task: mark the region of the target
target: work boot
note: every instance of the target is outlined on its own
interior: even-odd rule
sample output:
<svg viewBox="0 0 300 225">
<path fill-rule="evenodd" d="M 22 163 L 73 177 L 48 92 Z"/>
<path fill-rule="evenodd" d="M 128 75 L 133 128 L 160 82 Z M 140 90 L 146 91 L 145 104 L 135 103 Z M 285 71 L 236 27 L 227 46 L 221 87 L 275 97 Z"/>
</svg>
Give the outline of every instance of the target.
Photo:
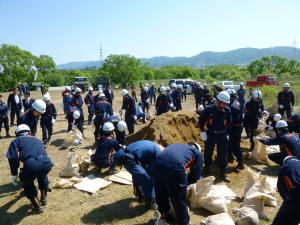
<svg viewBox="0 0 300 225">
<path fill-rule="evenodd" d="M 143 195 L 140 187 L 134 187 L 134 195 L 136 196 L 136 200 L 139 202 L 143 202 L 144 198 L 144 196 Z"/>
<path fill-rule="evenodd" d="M 51 139 L 51 137 L 50 135 L 47 139 L 47 143 L 49 143 Z"/>
<path fill-rule="evenodd" d="M 226 173 L 222 173 L 219 175 L 219 179 L 222 181 L 227 182 L 225 183 L 230 183 L 230 180 L 227 174 Z"/>
<path fill-rule="evenodd" d="M 238 162 L 238 165 L 235 167 L 240 170 L 246 169 L 245 168 L 245 167 L 243 163 L 244 162 Z"/>
<path fill-rule="evenodd" d="M 10 138 L 11 137 L 9 133 L 7 133 L 6 136 L 6 138 Z"/>
<path fill-rule="evenodd" d="M 31 199 L 30 200 L 33 207 L 33 212 L 37 213 L 41 213 L 43 212 L 43 208 L 40 203 L 38 199 L 36 197 Z"/>
<path fill-rule="evenodd" d="M 158 210 L 158 205 L 156 203 L 155 199 L 153 199 L 145 198 L 145 207 L 148 211 L 148 209 L 154 210 Z"/>
<path fill-rule="evenodd" d="M 47 190 L 41 190 L 41 197 L 40 201 L 42 206 L 48 205 L 47 204 Z"/>
<path fill-rule="evenodd" d="M 234 159 L 234 157 L 232 153 L 229 153 L 228 156 L 228 161 L 227 159 L 228 163 L 233 163 Z"/>
</svg>

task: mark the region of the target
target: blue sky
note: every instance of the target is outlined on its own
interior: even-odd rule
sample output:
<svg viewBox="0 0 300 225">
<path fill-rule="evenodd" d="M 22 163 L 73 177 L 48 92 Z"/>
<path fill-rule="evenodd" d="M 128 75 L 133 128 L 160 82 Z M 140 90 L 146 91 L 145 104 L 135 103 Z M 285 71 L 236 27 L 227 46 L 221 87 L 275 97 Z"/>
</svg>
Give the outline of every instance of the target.
<svg viewBox="0 0 300 225">
<path fill-rule="evenodd" d="M 259 48 L 275 46 L 291 46 L 294 38 L 300 43 L 300 0 L 295 0 L 0 0 L 0 43 L 14 44 L 35 54 L 50 54 L 58 64 L 72 61 L 99 60 L 99 44 L 102 43 L 104 57 L 110 54 L 129 54 L 138 57 L 167 56 L 191 56 L 207 50 L 214 51 L 223 51 L 245 47 L 255 47 Z"/>
</svg>

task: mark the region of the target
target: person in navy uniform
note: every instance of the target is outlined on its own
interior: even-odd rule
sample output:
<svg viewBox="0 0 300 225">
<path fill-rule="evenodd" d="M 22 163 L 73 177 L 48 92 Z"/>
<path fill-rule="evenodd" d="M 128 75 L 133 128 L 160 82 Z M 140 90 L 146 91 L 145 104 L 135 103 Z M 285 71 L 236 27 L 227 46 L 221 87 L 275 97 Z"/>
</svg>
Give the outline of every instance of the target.
<svg viewBox="0 0 300 225">
<path fill-rule="evenodd" d="M 282 165 L 283 159 L 287 156 L 295 156 L 299 158 L 300 156 L 300 144 L 293 134 L 289 133 L 288 126 L 287 122 L 283 120 L 279 120 L 276 124 L 276 129 L 278 133 L 276 137 L 272 139 L 269 138 L 265 139 L 259 139 L 259 141 L 266 145 L 279 145 L 280 149 L 280 153 L 273 153 L 268 155 L 268 158 L 272 161 L 280 165 Z"/>
<path fill-rule="evenodd" d="M 215 145 L 217 145 L 217 160 L 220 171 L 219 178 L 226 182 L 230 182 L 226 172 L 227 168 L 228 147 L 229 141 L 229 135 L 231 130 L 232 124 L 232 117 L 230 108 L 227 106 L 230 102 L 230 95 L 225 91 L 221 91 L 216 97 L 217 99 L 215 104 L 207 106 L 202 112 L 199 119 L 199 125 L 201 132 L 200 134 L 201 138 L 205 143 L 205 149 L 204 154 L 205 166 L 203 170 L 204 175 L 208 175 L 210 172 L 210 167 L 212 164 L 212 157 Z"/>
<path fill-rule="evenodd" d="M 54 104 L 50 102 L 51 100 L 50 96 L 47 94 L 43 96 L 43 100 L 45 101 L 46 105 L 46 111 L 41 116 L 40 125 L 42 129 L 42 139 L 44 144 L 46 144 L 50 142 L 53 131 L 53 125 L 55 124 L 56 120 L 57 112 Z"/>
<path fill-rule="evenodd" d="M 112 167 L 113 163 L 113 155 L 114 151 L 118 151 L 121 147 L 117 140 L 116 140 L 113 135 L 114 127 L 113 123 L 107 122 L 99 129 L 101 129 L 100 134 L 100 136 L 97 141 L 97 146 L 95 154 L 91 155 L 91 160 L 94 165 L 99 169 L 106 168 L 110 168 L 110 171 L 113 171 L 115 169 Z"/>
<path fill-rule="evenodd" d="M 22 104 L 23 104 L 24 111 L 26 111 L 31 108 L 32 105 L 35 100 L 30 97 L 30 92 L 26 92 L 24 95 L 25 98 L 22 100 Z"/>
<path fill-rule="evenodd" d="M 251 146 L 250 144 L 250 148 L 251 152 L 254 148 L 254 141 L 253 139 L 254 135 L 254 131 L 258 128 L 259 120 L 262 116 L 262 112 L 264 111 L 264 107 L 262 99 L 262 95 L 260 91 L 256 90 L 251 93 L 251 97 L 249 101 L 245 104 L 244 117 L 244 124 L 245 130 L 247 135 L 250 140 Z"/>
<path fill-rule="evenodd" d="M 120 145 L 125 145 L 126 141 L 126 133 L 127 125 L 125 121 L 120 120 L 120 118 L 118 116 L 114 115 L 110 115 L 106 118 L 105 122 L 111 122 L 114 126 L 115 135 L 116 139 Z"/>
<path fill-rule="evenodd" d="M 182 110 L 181 101 L 182 101 L 180 85 L 182 84 L 176 85 L 174 82 L 172 85 L 171 83 L 171 88 L 173 88 L 171 95 L 171 97 L 173 101 L 173 107 L 172 111 L 177 111 Z"/>
<path fill-rule="evenodd" d="M 278 107 L 279 105 L 278 111 L 283 117 L 285 112 L 288 119 L 292 114 L 293 109 L 295 102 L 294 94 L 293 93 L 290 89 L 290 85 L 289 83 L 285 83 L 282 91 L 278 93 L 277 99 Z"/>
<path fill-rule="evenodd" d="M 75 94 L 71 97 L 70 101 L 70 105 L 73 106 L 77 107 L 80 112 L 80 116 L 79 121 L 80 125 L 79 125 L 81 128 L 81 130 L 80 130 L 83 136 L 84 136 L 83 131 L 84 118 L 83 107 L 83 100 L 81 96 L 81 94 L 82 90 L 78 87 L 76 87 L 75 90 Z"/>
<path fill-rule="evenodd" d="M 195 183 L 199 180 L 203 164 L 203 158 L 201 154 L 201 147 L 195 143 L 190 143 L 188 144 L 172 144 L 166 147 L 157 157 L 153 167 L 156 200 L 159 212 L 161 213 L 163 219 L 167 221 L 170 219 L 170 208 L 171 210 L 170 201 L 171 201 L 174 208 L 177 221 L 180 225 L 189 225 L 189 217 L 186 198 L 187 192 L 187 186 L 190 184 Z M 187 170 L 189 170 L 189 174 L 185 175 Z"/>
<path fill-rule="evenodd" d="M 300 130 L 300 114 L 295 114 L 289 118 L 287 122 L 288 123 L 288 127 L 290 132 L 293 132 L 298 135 L 299 138 Z"/>
<path fill-rule="evenodd" d="M 113 158 L 114 163 L 118 165 L 123 165 L 128 172 L 132 174 L 134 193 L 139 201 L 145 200 L 145 209 L 157 209 L 157 206 L 155 200 L 154 182 L 153 175 L 153 165 L 157 157 L 161 151 L 160 147 L 155 143 L 151 141 L 145 140 L 140 140 L 130 144 L 124 149 L 119 150 Z"/>
<path fill-rule="evenodd" d="M 71 132 L 70 131 L 75 129 L 76 126 L 81 133 L 83 129 L 82 126 L 80 119 L 81 113 L 79 109 L 75 106 L 71 106 L 69 111 L 67 115 L 68 125 L 67 132 Z"/>
<path fill-rule="evenodd" d="M 205 102 L 206 99 L 204 98 L 208 97 L 206 96 L 210 94 L 210 92 L 206 83 L 203 85 L 203 87 L 201 93 L 201 103 L 204 107 L 206 107 L 204 106 L 208 104 L 205 104 Z"/>
<path fill-rule="evenodd" d="M 3 97 L 4 96 L 0 95 L 0 138 L 2 138 L 1 133 L 2 128 L 3 124 L 6 132 L 6 137 L 8 138 L 10 137 L 9 130 L 8 113 L 8 109 L 7 105 L 3 102 Z"/>
<path fill-rule="evenodd" d="M 21 96 L 18 94 L 16 88 L 14 88 L 12 89 L 13 93 L 9 94 L 7 102 L 7 105 L 10 111 L 10 125 L 14 125 L 14 120 L 16 115 L 17 119 L 17 124 L 19 123 L 22 106 Z"/>
<path fill-rule="evenodd" d="M 277 187 L 279 193 L 283 200 L 282 204 L 278 212 L 273 221 L 272 225 L 298 225 L 300 222 L 300 216 L 299 212 L 300 202 L 300 161 L 295 157 L 291 156 L 287 156 L 283 161 L 283 165 L 280 169 L 278 176 Z"/>
<path fill-rule="evenodd" d="M 225 90 L 230 94 L 230 102 L 229 106 L 231 111 L 232 117 L 232 126 L 230 130 L 229 139 L 228 155 L 228 159 L 229 161 L 233 161 L 233 153 L 236 158 L 238 163 L 237 168 L 241 170 L 245 169 L 244 168 L 244 163 L 243 154 L 240 146 L 242 130 L 243 128 L 243 119 L 240 106 L 240 102 L 237 99 L 237 97 L 235 89 L 229 89 Z"/>
<path fill-rule="evenodd" d="M 135 101 L 133 97 L 131 97 L 126 89 L 123 89 L 121 92 L 122 97 L 123 95 L 123 101 L 121 111 L 120 109 L 119 113 L 122 114 L 122 110 L 125 110 L 125 121 L 127 125 L 129 133 L 130 134 L 134 133 L 134 126 L 136 122 L 137 117 L 136 114 L 136 106 Z"/>
<path fill-rule="evenodd" d="M 196 82 L 196 84 L 194 88 L 194 94 L 196 109 L 197 110 L 199 105 L 201 105 L 202 98 L 204 97 L 203 94 L 203 90 L 200 85 L 200 82 Z"/>
<path fill-rule="evenodd" d="M 25 124 L 29 126 L 31 131 L 31 135 L 35 136 L 37 132 L 37 126 L 39 118 L 42 114 L 46 112 L 46 103 L 42 100 L 38 99 L 37 101 L 36 99 L 32 105 L 31 109 L 27 110 L 20 118 L 20 123 L 17 125 L 21 124 Z"/>
<path fill-rule="evenodd" d="M 89 87 L 88 92 L 89 93 L 85 96 L 84 101 L 88 108 L 88 123 L 89 125 L 92 124 L 92 120 L 95 112 L 95 105 L 93 93 L 93 88 L 91 87 Z"/>
<path fill-rule="evenodd" d="M 240 104 L 240 111 L 243 115 L 244 110 L 245 100 L 246 89 L 245 91 L 244 87 L 244 82 L 242 82 L 240 83 L 240 87 L 237 91 L 237 99 Z"/>
<path fill-rule="evenodd" d="M 156 91 L 157 91 L 155 86 L 155 82 L 154 84 L 153 82 L 149 90 L 150 101 L 152 105 L 154 103 L 155 105 L 156 101 Z"/>
<path fill-rule="evenodd" d="M 64 88 L 66 89 L 62 92 L 63 102 L 63 107 L 64 113 L 67 117 L 67 115 L 70 109 L 71 97 L 71 88 L 67 86 L 67 87 Z"/>
<path fill-rule="evenodd" d="M 173 107 L 173 101 L 170 95 L 169 96 L 166 89 L 163 85 L 160 89 L 160 94 L 157 98 L 156 103 L 156 109 L 157 115 L 160 115 L 169 111 L 169 105 L 172 109 Z"/>
<path fill-rule="evenodd" d="M 53 166 L 53 164 L 47 155 L 43 145 L 40 140 L 30 135 L 30 129 L 26 124 L 22 124 L 17 127 L 16 132 L 16 139 L 12 141 L 8 149 L 6 156 L 9 162 L 11 173 L 11 180 L 14 185 L 17 185 L 17 181 L 18 175 L 22 185 L 24 192 L 25 196 L 32 202 L 33 208 L 35 212 L 40 213 L 43 211 L 43 206 L 47 204 L 48 180 L 47 176 Z M 37 179 L 38 185 L 40 192 L 41 196 L 39 201 L 38 194 L 36 188 L 34 184 L 35 179 Z M 21 161 L 23 164 L 23 168 L 21 168 L 19 174 L 18 170 Z"/>
<path fill-rule="evenodd" d="M 149 111 L 150 107 L 150 100 L 149 91 L 148 87 L 143 87 L 142 90 L 141 95 L 141 99 L 143 111 L 144 113 Z"/>
<path fill-rule="evenodd" d="M 110 85 L 108 84 L 104 90 L 103 92 L 105 95 L 107 101 L 112 105 L 113 105 L 114 96 L 114 92 Z"/>
</svg>

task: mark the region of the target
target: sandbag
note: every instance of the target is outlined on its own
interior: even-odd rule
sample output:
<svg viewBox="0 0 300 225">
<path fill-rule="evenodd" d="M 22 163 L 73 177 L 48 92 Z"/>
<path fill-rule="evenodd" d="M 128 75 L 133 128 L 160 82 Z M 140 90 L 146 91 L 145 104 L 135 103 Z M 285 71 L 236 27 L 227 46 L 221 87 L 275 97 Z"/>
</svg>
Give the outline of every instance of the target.
<svg viewBox="0 0 300 225">
<path fill-rule="evenodd" d="M 87 172 L 89 167 L 91 164 L 91 156 L 93 153 L 93 152 L 90 148 L 87 153 L 84 156 L 80 157 L 80 162 L 79 167 L 80 167 L 79 171 L 83 173 Z"/>
<path fill-rule="evenodd" d="M 257 212 L 253 209 L 249 207 L 245 206 L 242 207 L 238 209 L 234 209 L 232 210 L 234 217 L 236 225 L 259 225 L 259 218 Z"/>
<path fill-rule="evenodd" d="M 80 158 L 75 154 L 77 153 L 71 152 L 68 156 L 67 162 L 63 170 L 59 175 L 61 177 L 71 177 L 79 175 L 79 170 Z"/>
<path fill-rule="evenodd" d="M 67 148 L 71 147 L 72 146 L 75 139 L 75 135 L 74 131 L 71 131 L 67 133 L 65 137 L 63 142 L 62 147 Z"/>
<path fill-rule="evenodd" d="M 201 222 L 201 224 L 206 225 L 235 225 L 234 221 L 232 219 L 228 213 L 220 213 L 222 214 L 213 215 L 206 218 L 205 220 Z"/>
<path fill-rule="evenodd" d="M 253 159 L 254 159 L 261 162 L 268 162 L 268 158 L 266 149 L 266 145 L 263 144 L 257 140 L 253 143 L 255 143 L 254 149 L 252 153 L 252 155 Z"/>
<path fill-rule="evenodd" d="M 200 198 L 199 201 L 199 205 L 202 207 L 215 214 L 223 213 L 228 211 L 227 204 L 225 197 L 220 193 L 217 190 L 213 185 L 211 188 L 211 189 L 207 195 Z"/>
<path fill-rule="evenodd" d="M 244 196 L 248 190 L 258 181 L 260 177 L 260 173 L 255 172 L 251 169 L 248 166 L 247 171 L 247 182 L 246 186 L 244 190 Z"/>
<path fill-rule="evenodd" d="M 52 188 L 57 189 L 67 189 L 72 188 L 74 183 L 73 183 L 70 181 L 69 180 L 60 178 L 61 179 L 59 179 L 56 181 L 54 183 L 52 187 Z"/>
</svg>

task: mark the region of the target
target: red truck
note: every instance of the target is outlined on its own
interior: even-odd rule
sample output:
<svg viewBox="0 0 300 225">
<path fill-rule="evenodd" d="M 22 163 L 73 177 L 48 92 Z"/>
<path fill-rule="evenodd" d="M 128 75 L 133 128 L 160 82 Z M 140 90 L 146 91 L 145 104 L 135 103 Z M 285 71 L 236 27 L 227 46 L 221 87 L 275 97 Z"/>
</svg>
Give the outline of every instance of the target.
<svg viewBox="0 0 300 225">
<path fill-rule="evenodd" d="M 257 75 L 256 80 L 252 81 L 246 81 L 246 86 L 251 87 L 257 87 L 265 85 L 279 85 L 279 83 L 277 79 L 277 77 L 275 77 L 271 74 L 266 74 L 262 75 L 258 76 Z"/>
</svg>

